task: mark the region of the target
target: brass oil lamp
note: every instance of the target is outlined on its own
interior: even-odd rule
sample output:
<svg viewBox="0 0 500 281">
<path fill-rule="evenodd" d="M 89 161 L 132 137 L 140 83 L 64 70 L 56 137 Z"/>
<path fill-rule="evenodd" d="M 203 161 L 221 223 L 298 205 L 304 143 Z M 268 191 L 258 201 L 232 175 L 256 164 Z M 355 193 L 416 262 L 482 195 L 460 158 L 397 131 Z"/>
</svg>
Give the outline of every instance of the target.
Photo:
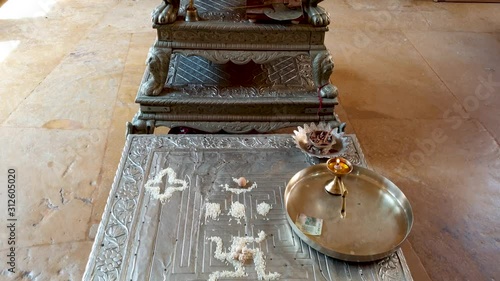
<svg viewBox="0 0 500 281">
<path fill-rule="evenodd" d="M 343 182 L 342 177 L 351 173 L 353 169 L 353 165 L 346 159 L 342 157 L 335 157 L 329 159 L 326 164 L 329 171 L 334 175 L 334 179 L 329 182 L 325 187 L 325 190 L 329 193 L 336 196 L 342 196 L 342 201 L 341 216 L 343 219 L 346 215 L 346 197 L 348 193 Z"/>
</svg>

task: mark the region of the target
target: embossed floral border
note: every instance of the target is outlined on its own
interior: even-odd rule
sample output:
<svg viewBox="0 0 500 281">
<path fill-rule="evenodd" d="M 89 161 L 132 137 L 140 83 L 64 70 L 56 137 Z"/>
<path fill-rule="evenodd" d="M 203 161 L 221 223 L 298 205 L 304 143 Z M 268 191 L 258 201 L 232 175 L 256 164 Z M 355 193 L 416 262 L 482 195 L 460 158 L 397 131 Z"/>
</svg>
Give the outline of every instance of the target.
<svg viewBox="0 0 500 281">
<path fill-rule="evenodd" d="M 103 215 L 82 280 L 119 280 L 123 278 L 122 274 L 124 270 L 130 234 L 133 228 L 141 189 L 145 181 L 146 167 L 153 151 L 160 149 L 181 149 L 248 148 L 256 149 L 263 148 L 273 148 L 296 149 L 293 139 L 288 135 L 261 135 L 257 136 L 241 135 L 168 135 L 164 136 L 144 135 L 129 135 L 125 146 L 119 166 Z M 413 280 L 401 249 L 400 249 L 388 257 L 376 263 L 379 279 L 384 280 Z M 342 156 L 357 165 L 366 166 L 365 159 L 355 135 L 345 135 L 348 139 L 348 148 Z"/>
</svg>

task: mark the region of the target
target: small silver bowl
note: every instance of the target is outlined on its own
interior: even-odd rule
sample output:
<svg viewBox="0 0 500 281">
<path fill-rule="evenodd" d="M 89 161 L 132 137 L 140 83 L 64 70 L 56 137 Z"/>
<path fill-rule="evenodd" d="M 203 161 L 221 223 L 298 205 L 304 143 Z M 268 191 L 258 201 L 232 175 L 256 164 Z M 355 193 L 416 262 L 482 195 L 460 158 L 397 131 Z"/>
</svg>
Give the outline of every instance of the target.
<svg viewBox="0 0 500 281">
<path fill-rule="evenodd" d="M 339 134 L 339 127 L 332 128 L 330 124 L 322 123 L 317 124 L 311 123 L 310 125 L 306 124 L 302 127 L 299 126 L 294 132 L 293 139 L 295 140 L 296 146 L 309 156 L 317 158 L 330 158 L 341 155 L 347 147 L 347 140 L 341 132 Z M 314 132 L 318 132 L 323 133 L 322 141 L 318 142 L 311 140 L 311 135 Z"/>
</svg>

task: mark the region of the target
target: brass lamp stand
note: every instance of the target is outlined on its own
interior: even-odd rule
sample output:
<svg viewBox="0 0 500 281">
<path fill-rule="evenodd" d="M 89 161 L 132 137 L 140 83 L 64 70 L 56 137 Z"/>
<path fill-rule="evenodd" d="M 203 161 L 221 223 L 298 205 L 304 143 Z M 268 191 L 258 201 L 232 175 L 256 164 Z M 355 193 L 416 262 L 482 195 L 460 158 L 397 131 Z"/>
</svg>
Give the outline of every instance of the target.
<svg viewBox="0 0 500 281">
<path fill-rule="evenodd" d="M 346 159 L 341 157 L 336 157 L 328 160 L 326 164 L 329 171 L 335 176 L 333 180 L 328 183 L 325 187 L 325 190 L 330 194 L 338 196 L 342 196 L 342 200 L 341 217 L 345 219 L 346 213 L 346 197 L 348 193 L 342 180 L 342 177 L 351 173 L 353 169 L 353 165 Z"/>
<path fill-rule="evenodd" d="M 189 22 L 193 22 L 198 21 L 200 20 L 197 9 L 196 8 L 194 5 L 194 0 L 190 0 L 188 6 L 187 4 L 186 10 L 185 21 Z"/>
</svg>

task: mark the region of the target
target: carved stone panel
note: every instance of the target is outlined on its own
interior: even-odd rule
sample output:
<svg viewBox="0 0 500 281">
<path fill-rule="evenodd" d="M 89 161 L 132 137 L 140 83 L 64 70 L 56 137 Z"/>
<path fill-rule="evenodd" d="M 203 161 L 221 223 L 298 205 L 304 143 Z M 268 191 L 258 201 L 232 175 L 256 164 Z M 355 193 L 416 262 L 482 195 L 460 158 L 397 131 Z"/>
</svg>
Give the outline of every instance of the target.
<svg viewBox="0 0 500 281">
<path fill-rule="evenodd" d="M 286 57 L 293 57 L 301 55 L 307 55 L 309 52 L 301 51 L 303 52 L 295 51 L 282 52 L 278 51 L 250 51 L 228 50 L 202 50 L 184 49 L 180 49 L 175 52 L 188 56 L 192 56 L 194 55 L 203 57 L 213 62 L 220 64 L 224 64 L 228 62 L 232 62 L 236 64 L 246 64 L 252 61 L 258 64 L 270 62 L 279 58 Z"/>
<path fill-rule="evenodd" d="M 210 30 L 174 30 L 171 34 L 170 40 L 178 42 L 196 42 L 205 43 L 209 42 L 213 43 L 217 42 L 235 44 L 278 44 L 282 45 L 289 44 L 309 44 L 310 40 L 310 32 L 294 32 L 272 31 L 263 32 L 255 31 L 228 31 L 221 28 L 220 30 L 216 29 Z"/>
</svg>

